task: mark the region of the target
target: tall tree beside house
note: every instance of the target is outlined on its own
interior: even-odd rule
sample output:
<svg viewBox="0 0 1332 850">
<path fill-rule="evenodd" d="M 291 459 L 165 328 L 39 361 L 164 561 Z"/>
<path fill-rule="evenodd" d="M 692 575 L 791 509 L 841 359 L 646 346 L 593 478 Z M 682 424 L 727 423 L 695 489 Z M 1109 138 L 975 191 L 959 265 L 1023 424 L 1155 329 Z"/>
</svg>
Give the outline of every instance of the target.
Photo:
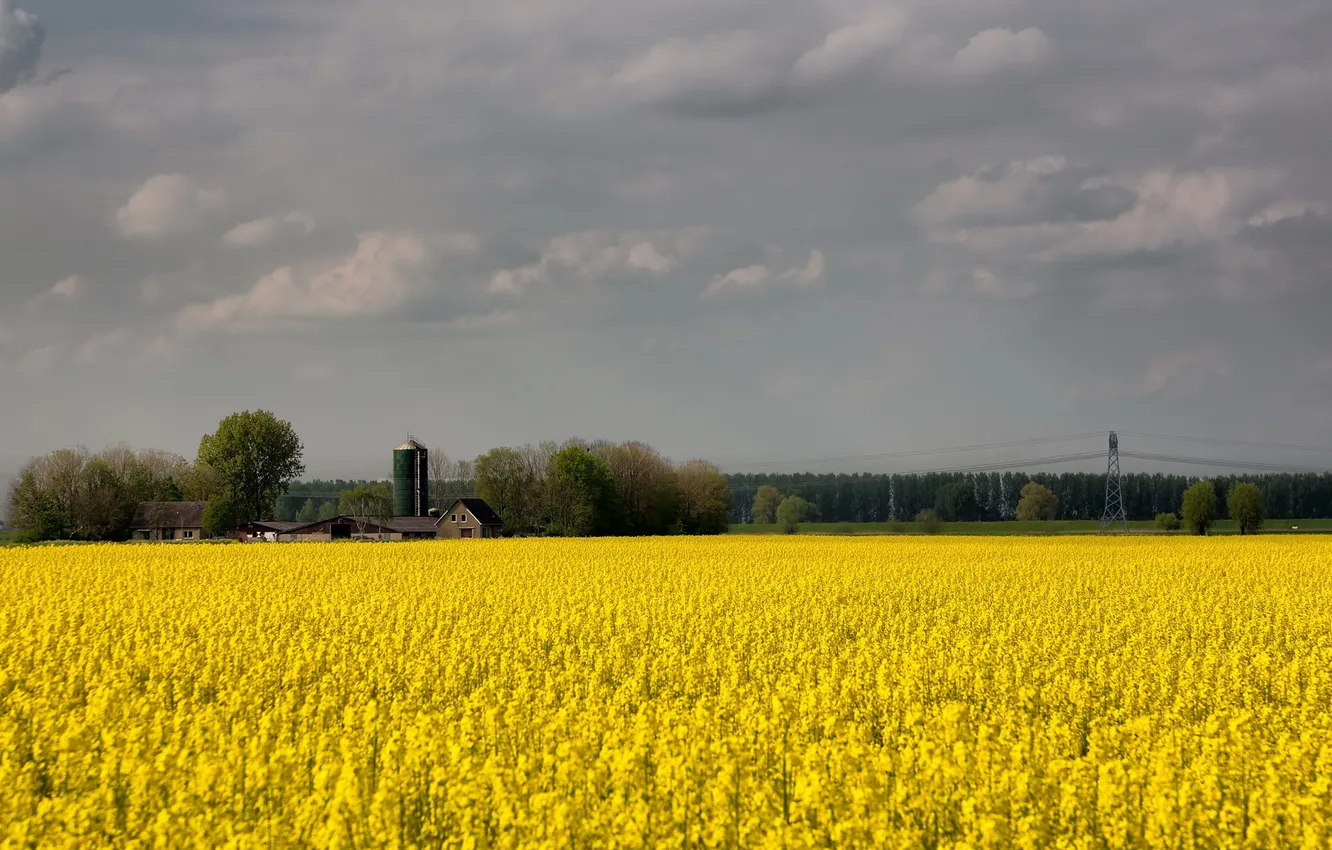
<svg viewBox="0 0 1332 850">
<path fill-rule="evenodd" d="M 1059 500 L 1050 489 L 1034 481 L 1026 484 L 1022 489 L 1016 512 L 1016 519 L 1020 521 L 1048 521 L 1053 520 L 1058 516 Z"/>
<path fill-rule="evenodd" d="M 220 422 L 216 432 L 202 437 L 197 458 L 215 469 L 226 483 L 226 494 L 231 500 L 238 523 L 267 519 L 273 512 L 277 498 L 287 492 L 290 483 L 305 472 L 302 443 L 290 423 L 279 419 L 270 412 L 260 410 L 233 414 Z"/>
<path fill-rule="evenodd" d="M 511 531 L 521 528 L 525 494 L 528 484 L 526 468 L 522 457 L 518 450 L 507 447 L 498 447 L 480 456 L 473 462 L 477 492 L 504 521 L 506 530 Z"/>
<path fill-rule="evenodd" d="M 561 536 L 590 536 L 605 533 L 616 526 L 617 512 L 616 495 L 609 465 L 604 460 L 578 445 L 571 445 L 557 452 L 551 459 L 546 481 L 546 493 L 550 514 L 549 533 Z"/>
<path fill-rule="evenodd" d="M 717 466 L 697 458 L 683 464 L 677 470 L 678 525 L 681 531 L 688 534 L 723 534 L 729 529 L 730 511 L 729 504 L 730 496 L 729 485 Z"/>
<path fill-rule="evenodd" d="M 61 509 L 54 495 L 42 486 L 35 472 L 30 468 L 22 471 L 11 487 L 7 502 L 7 522 L 22 531 L 24 540 L 37 541 L 64 539 L 70 532 L 68 517 Z"/>
<path fill-rule="evenodd" d="M 771 525 L 777 523 L 777 517 L 778 509 L 783 500 L 780 492 L 777 488 L 770 485 L 763 485 L 758 488 L 755 495 L 753 506 L 753 523 L 761 525 Z"/>
<path fill-rule="evenodd" d="M 203 531 L 210 536 L 217 537 L 223 536 L 235 529 L 237 525 L 235 510 L 228 496 L 222 493 L 216 493 L 208 500 L 202 517 Z"/>
<path fill-rule="evenodd" d="M 1237 485 L 1229 490 L 1227 502 L 1229 516 L 1239 527 L 1241 535 L 1256 533 L 1262 529 L 1265 518 L 1265 507 L 1262 493 L 1253 483 L 1245 482 Z"/>
<path fill-rule="evenodd" d="M 330 501 L 323 501 L 319 506 L 315 519 L 317 521 L 322 521 L 335 518 L 338 514 L 338 502 Z"/>
<path fill-rule="evenodd" d="M 1191 532 L 1198 535 L 1205 535 L 1217 517 L 1217 499 L 1215 487 L 1211 481 L 1198 481 L 1183 494 L 1182 514 L 1185 527 Z"/>
</svg>

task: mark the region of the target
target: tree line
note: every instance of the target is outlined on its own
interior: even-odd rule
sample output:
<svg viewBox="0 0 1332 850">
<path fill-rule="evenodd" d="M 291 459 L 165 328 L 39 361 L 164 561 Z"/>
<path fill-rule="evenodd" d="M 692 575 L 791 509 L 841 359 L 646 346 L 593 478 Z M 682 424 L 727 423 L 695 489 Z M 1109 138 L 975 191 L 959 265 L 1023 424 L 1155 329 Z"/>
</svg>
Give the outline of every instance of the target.
<svg viewBox="0 0 1332 850">
<path fill-rule="evenodd" d="M 991 472 L 987 473 L 873 474 L 733 474 L 726 477 L 731 491 L 731 523 L 744 524 L 755 522 L 755 499 L 760 487 L 772 486 L 784 495 L 796 495 L 809 504 L 808 515 L 824 522 L 913 522 L 922 512 L 933 511 L 941 521 L 1004 521 L 1017 519 L 1023 488 L 1032 481 L 1051 491 L 1058 506 L 1050 520 L 1100 520 L 1105 508 L 1105 473 L 1053 473 Z M 1229 519 L 1228 494 L 1233 487 L 1248 481 L 1257 487 L 1269 516 L 1290 519 L 1332 518 L 1332 474 L 1277 473 L 1260 475 L 1211 477 L 1217 497 L 1217 519 Z M 1185 492 L 1202 478 L 1160 473 L 1130 473 L 1123 476 L 1123 498 L 1128 519 L 1149 521 L 1161 514 L 1181 512 Z"/>
<path fill-rule="evenodd" d="M 303 445 L 290 424 L 263 410 L 233 414 L 222 420 L 215 431 L 202 438 L 194 461 L 173 453 L 151 450 L 137 450 L 122 444 L 94 454 L 82 448 L 57 450 L 27 463 L 11 486 L 7 497 L 7 521 L 21 531 L 20 540 L 126 541 L 129 537 L 136 508 L 142 502 L 206 501 L 203 528 L 213 534 L 225 533 L 241 523 L 271 517 L 291 482 L 304 473 Z"/>
</svg>

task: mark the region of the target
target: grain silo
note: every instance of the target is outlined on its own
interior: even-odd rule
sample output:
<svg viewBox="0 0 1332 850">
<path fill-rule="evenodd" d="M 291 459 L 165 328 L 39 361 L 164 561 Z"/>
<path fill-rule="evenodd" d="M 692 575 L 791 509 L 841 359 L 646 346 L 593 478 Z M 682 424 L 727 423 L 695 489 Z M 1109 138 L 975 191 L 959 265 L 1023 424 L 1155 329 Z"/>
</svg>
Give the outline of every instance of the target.
<svg viewBox="0 0 1332 850">
<path fill-rule="evenodd" d="M 428 449 L 411 437 L 394 450 L 393 498 L 395 517 L 425 517 L 430 507 L 429 494 L 429 472 Z"/>
</svg>

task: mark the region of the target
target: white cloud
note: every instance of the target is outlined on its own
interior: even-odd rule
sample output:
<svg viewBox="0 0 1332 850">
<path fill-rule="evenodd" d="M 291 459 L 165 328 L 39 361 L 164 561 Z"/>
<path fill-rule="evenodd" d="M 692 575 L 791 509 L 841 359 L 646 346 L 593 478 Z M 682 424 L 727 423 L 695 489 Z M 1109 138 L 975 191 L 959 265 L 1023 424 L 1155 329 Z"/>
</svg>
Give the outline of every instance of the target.
<svg viewBox="0 0 1332 850">
<path fill-rule="evenodd" d="M 987 179 L 980 174 L 968 175 L 943 183 L 913 208 L 913 216 L 919 221 L 933 226 L 962 220 L 1013 217 L 1027 212 L 1039 199 L 1042 179 L 1063 172 L 1068 164 L 1061 156 L 1044 156 L 1009 163 L 1003 175 L 997 179 Z"/>
<path fill-rule="evenodd" d="M 784 70 L 772 47 L 757 33 L 746 29 L 728 33 L 711 35 L 695 40 L 675 38 L 658 43 L 644 55 L 624 65 L 614 78 L 615 83 L 642 100 L 704 108 L 742 105 L 774 94 L 782 85 Z"/>
<path fill-rule="evenodd" d="M 11 10 L 8 0 L 0 0 L 0 95 L 29 80 L 35 75 L 45 38 L 44 28 L 36 16 L 17 8 Z"/>
<path fill-rule="evenodd" d="M 243 223 L 235 226 L 223 236 L 223 242 L 234 247 L 259 247 L 286 237 L 307 236 L 314 232 L 315 220 L 309 213 L 301 211 L 292 211 L 283 216 L 270 216 Z"/>
<path fill-rule="evenodd" d="M 905 27 L 905 19 L 899 10 L 883 8 L 856 23 L 835 30 L 828 34 L 821 45 L 808 51 L 798 59 L 792 69 L 792 79 L 799 84 L 820 84 L 858 72 L 901 40 Z"/>
<path fill-rule="evenodd" d="M 1329 206 L 1323 203 L 1279 202 L 1268 206 L 1247 220 L 1250 227 L 1267 227 L 1286 220 L 1306 217 L 1323 217 L 1329 215 Z"/>
<path fill-rule="evenodd" d="M 116 219 L 120 234 L 127 239 L 153 241 L 198 229 L 210 215 L 219 210 L 225 197 L 223 191 L 199 187 L 185 174 L 159 175 L 149 178 L 117 212 Z"/>
<path fill-rule="evenodd" d="M 1029 28 L 1017 31 L 1001 28 L 994 28 L 976 34 L 953 57 L 949 65 L 950 71 L 963 76 L 983 76 L 1020 68 L 1035 68 L 1044 65 L 1051 57 L 1053 50 L 1052 44 L 1044 32 L 1037 28 Z"/>
<path fill-rule="evenodd" d="M 491 278 L 487 287 L 493 294 L 520 295 L 532 285 L 552 283 L 559 276 L 566 276 L 580 283 L 590 284 L 614 274 L 645 273 L 659 276 L 670 272 L 695 255 L 708 234 L 705 228 L 687 228 L 675 231 L 640 232 L 634 231 L 620 233 L 598 230 L 563 235 L 549 240 L 542 249 L 541 258 L 532 265 L 498 271 Z"/>
<path fill-rule="evenodd" d="M 81 275 L 72 275 L 60 281 L 53 286 L 50 291 L 51 295 L 63 298 L 71 301 L 77 299 L 83 292 L 85 288 L 85 282 Z"/>
<path fill-rule="evenodd" d="M 716 276 L 700 296 L 706 298 L 727 294 L 751 294 L 766 291 L 774 285 L 785 284 L 800 288 L 811 287 L 821 282 L 826 270 L 826 259 L 822 250 L 814 249 L 804 267 L 795 267 L 776 274 L 769 266 L 761 264 L 738 268 Z"/>
<path fill-rule="evenodd" d="M 181 333 L 217 330 L 245 331 L 280 325 L 291 320 L 340 319 L 380 315 L 397 309 L 414 294 L 420 272 L 431 256 L 427 244 L 415 235 L 372 232 L 360 235 L 356 251 L 350 257 L 304 269 L 283 266 L 262 278 L 248 292 L 227 296 L 208 303 L 188 306 L 177 314 L 176 326 Z"/>
</svg>

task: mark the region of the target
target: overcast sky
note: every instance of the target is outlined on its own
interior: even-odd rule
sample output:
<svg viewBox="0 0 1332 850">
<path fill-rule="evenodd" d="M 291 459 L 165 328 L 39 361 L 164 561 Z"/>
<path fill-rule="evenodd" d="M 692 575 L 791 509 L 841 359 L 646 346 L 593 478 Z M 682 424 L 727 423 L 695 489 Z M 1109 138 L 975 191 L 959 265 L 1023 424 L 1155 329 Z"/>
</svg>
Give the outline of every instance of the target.
<svg viewBox="0 0 1332 850">
<path fill-rule="evenodd" d="M 952 3 L 766 0 L 451 0 L 0 0 L 0 467 L 63 445 L 126 442 L 193 455 L 199 437 L 230 411 L 263 406 L 292 421 L 305 441 L 312 475 L 387 475 L 388 452 L 410 430 L 431 447 L 467 457 L 495 445 L 580 436 L 644 439 L 676 458 L 706 456 L 726 464 L 943 446 L 1115 428 L 1323 445 L 1332 443 L 1332 11 L 1326 0 L 1070 3 L 1065 0 L 962 0 Z"/>
</svg>

